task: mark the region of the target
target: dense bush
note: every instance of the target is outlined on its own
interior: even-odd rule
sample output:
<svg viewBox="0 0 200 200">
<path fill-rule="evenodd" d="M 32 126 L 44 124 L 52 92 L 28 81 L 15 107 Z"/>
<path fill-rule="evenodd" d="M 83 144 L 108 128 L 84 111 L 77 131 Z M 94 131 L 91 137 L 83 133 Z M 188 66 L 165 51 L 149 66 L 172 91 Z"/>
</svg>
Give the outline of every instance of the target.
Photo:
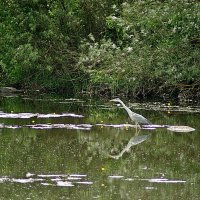
<svg viewBox="0 0 200 200">
<path fill-rule="evenodd" d="M 60 1 L 51 2 L 39 0 L 37 1 L 18 1 L 4 0 L 1 9 L 2 16 L 3 16 L 1 25 L 2 27 L 2 37 L 1 44 L 2 48 L 1 61 L 1 66 L 4 76 L 3 82 L 6 84 L 17 85 L 24 87 L 29 87 L 33 86 L 37 88 L 48 87 L 46 88 L 63 87 L 64 84 L 69 85 L 71 81 L 70 78 L 76 74 L 74 68 L 78 55 L 76 49 L 73 49 L 71 43 L 77 46 L 77 42 L 80 37 L 75 34 L 79 24 L 78 19 L 70 16 L 69 12 L 65 11 L 61 4 L 57 3 Z M 65 23 L 62 21 L 67 21 L 71 23 Z M 73 37 L 69 38 L 71 34 Z"/>
<path fill-rule="evenodd" d="M 199 28 L 200 21 L 199 14 L 200 4 L 195 1 L 191 1 L 181 0 L 177 2 L 171 1 L 155 1 L 148 0 L 144 1 L 136 1 L 129 3 L 123 3 L 121 6 L 121 12 L 119 16 L 117 10 L 111 15 L 107 17 L 107 30 L 105 34 L 105 38 L 100 41 L 93 41 L 87 44 L 84 43 L 83 53 L 79 63 L 82 67 L 91 76 L 91 85 L 96 87 L 99 91 L 99 87 L 108 88 L 115 94 L 121 92 L 137 96 L 138 95 L 146 96 L 148 94 L 152 94 L 179 91 L 189 84 L 191 87 L 200 83 L 199 49 L 200 45 L 199 36 L 200 31 Z"/>
<path fill-rule="evenodd" d="M 200 4 L 194 0 L 163 1 L 143 0 L 134 1 L 116 0 L 78 0 L 74 1 L 62 0 L 49 1 L 45 0 L 2 0 L 0 11 L 1 18 L 0 25 L 1 46 L 0 63 L 0 84 L 29 88 L 55 90 L 71 89 L 80 92 L 84 90 L 88 92 L 116 95 L 120 93 L 133 96 L 143 96 L 167 93 L 176 94 L 185 90 L 194 91 L 200 96 L 200 86 L 199 51 L 200 45 L 199 36 L 200 18 L 199 14 Z"/>
</svg>

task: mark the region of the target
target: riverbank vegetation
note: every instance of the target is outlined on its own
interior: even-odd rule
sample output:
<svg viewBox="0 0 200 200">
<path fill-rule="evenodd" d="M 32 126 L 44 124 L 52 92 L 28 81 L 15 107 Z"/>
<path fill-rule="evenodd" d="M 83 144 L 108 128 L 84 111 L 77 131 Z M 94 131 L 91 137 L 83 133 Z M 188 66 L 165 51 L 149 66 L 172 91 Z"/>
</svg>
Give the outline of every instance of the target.
<svg viewBox="0 0 200 200">
<path fill-rule="evenodd" d="M 131 97 L 157 97 L 170 96 L 184 98 L 198 98 L 200 94 L 200 41 L 199 37 L 200 29 L 199 1 L 193 0 L 164 1 L 158 0 L 140 0 L 136 1 L 122 0 L 78 0 L 74 1 L 64 0 L 27 0 L 21 1 L 17 0 L 3 0 L 0 9 L 1 16 L 0 31 L 1 37 L 0 44 L 1 48 L 0 61 L 0 84 L 25 89 L 38 89 L 48 91 L 69 91 L 78 94 L 82 93 L 108 95 L 123 95 Z"/>
</svg>

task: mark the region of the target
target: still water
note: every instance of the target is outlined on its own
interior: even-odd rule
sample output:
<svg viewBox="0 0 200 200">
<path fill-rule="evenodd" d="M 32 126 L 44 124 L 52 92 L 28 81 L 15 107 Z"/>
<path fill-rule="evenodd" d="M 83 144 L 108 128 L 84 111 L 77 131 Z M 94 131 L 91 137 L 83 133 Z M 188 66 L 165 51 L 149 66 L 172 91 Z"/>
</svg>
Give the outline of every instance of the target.
<svg viewBox="0 0 200 200">
<path fill-rule="evenodd" d="M 92 199 L 137 200 L 166 200 L 170 199 L 193 200 L 200 199 L 200 125 L 199 120 L 200 116 L 198 107 L 180 107 L 166 103 L 136 104 L 129 104 L 132 110 L 143 115 L 155 125 L 164 125 L 189 126 L 197 130 L 189 132 L 173 132 L 164 127 L 155 126 L 154 128 L 138 129 L 130 121 L 126 112 L 120 107 L 113 104 L 107 100 L 99 102 L 91 100 L 56 98 L 45 96 L 33 98 L 22 96 L 20 97 L 0 97 L 0 200 L 34 199 L 39 200 L 75 199 L 86 200 Z"/>
</svg>

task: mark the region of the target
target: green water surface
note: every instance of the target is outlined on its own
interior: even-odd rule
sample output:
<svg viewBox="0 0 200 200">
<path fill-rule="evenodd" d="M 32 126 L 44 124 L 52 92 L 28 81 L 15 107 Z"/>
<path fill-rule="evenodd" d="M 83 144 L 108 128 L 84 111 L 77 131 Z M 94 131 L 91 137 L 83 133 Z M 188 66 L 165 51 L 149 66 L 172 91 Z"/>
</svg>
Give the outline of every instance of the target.
<svg viewBox="0 0 200 200">
<path fill-rule="evenodd" d="M 159 128 L 152 130 L 146 129 L 142 129 L 138 131 L 133 127 L 126 126 L 126 124 L 131 124 L 125 111 L 108 101 L 95 102 L 94 100 L 75 100 L 62 98 L 38 97 L 31 98 L 30 97 L 0 97 L 0 113 L 28 113 L 51 114 L 71 113 L 79 115 L 83 115 L 83 117 L 72 117 L 42 118 L 34 117 L 26 119 L 14 118 L 0 118 L 0 186 L 1 200 L 33 199 L 34 200 L 73 199 L 88 200 L 92 199 L 137 200 L 166 200 L 170 199 L 193 200 L 200 199 L 200 114 L 196 112 L 179 111 L 167 110 L 161 111 L 153 109 L 146 110 L 137 108 L 136 112 L 141 114 L 150 120 L 153 124 L 164 124 L 189 126 L 195 128 L 195 131 L 187 133 L 181 133 L 171 132 L 165 128 Z M 128 143 L 131 138 L 137 136 L 148 135 L 149 137 L 141 143 L 133 146 L 118 159 L 114 159 L 109 155 L 118 155 Z M 72 129 L 66 128 L 52 128 L 36 129 L 31 126 L 38 124 L 58 124 L 72 125 Z M 75 126 L 80 124 L 87 125 L 88 129 L 80 129 Z M 125 124 L 122 128 L 105 125 L 118 125 Z M 17 128 L 12 128 L 15 126 L 20 126 Z"/>
</svg>

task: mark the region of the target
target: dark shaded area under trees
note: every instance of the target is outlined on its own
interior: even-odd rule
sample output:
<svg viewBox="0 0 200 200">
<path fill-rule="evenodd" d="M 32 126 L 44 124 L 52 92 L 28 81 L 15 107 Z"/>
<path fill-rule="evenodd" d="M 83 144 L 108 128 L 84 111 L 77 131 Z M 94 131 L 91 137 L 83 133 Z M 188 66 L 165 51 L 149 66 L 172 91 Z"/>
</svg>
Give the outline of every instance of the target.
<svg viewBox="0 0 200 200">
<path fill-rule="evenodd" d="M 25 89 L 37 89 L 47 91 L 66 92 L 93 94 L 110 95 L 108 96 L 120 95 L 143 98 L 154 98 L 166 96 L 186 98 L 200 98 L 200 92 L 200 29 L 200 2 L 193 0 L 164 1 L 154 0 L 136 1 L 114 0 L 2 0 L 0 8 L 0 86 L 12 86 Z"/>
</svg>

